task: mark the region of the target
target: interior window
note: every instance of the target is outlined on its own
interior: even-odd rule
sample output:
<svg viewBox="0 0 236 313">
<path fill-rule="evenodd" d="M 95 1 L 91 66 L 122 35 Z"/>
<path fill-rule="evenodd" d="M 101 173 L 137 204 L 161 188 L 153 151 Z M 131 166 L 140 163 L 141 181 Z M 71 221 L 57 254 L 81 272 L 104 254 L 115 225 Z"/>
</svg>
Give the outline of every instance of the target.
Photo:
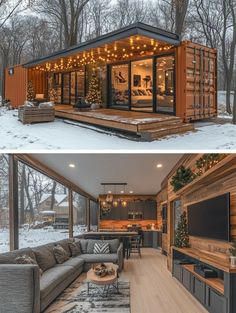
<svg viewBox="0 0 236 313">
<path fill-rule="evenodd" d="M 122 64 L 118 65 L 113 65 L 111 71 L 111 75 L 112 91 L 111 89 L 112 97 L 112 105 L 115 106 L 128 106 L 129 98 L 129 94 L 128 90 L 129 86 L 128 79 L 128 71 L 129 69 L 128 64 Z"/>
</svg>

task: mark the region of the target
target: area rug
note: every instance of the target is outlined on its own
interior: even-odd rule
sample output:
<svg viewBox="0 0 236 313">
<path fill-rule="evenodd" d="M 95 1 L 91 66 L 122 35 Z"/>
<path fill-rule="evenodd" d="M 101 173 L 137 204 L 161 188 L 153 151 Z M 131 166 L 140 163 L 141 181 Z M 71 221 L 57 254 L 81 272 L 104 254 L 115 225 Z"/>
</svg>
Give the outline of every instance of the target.
<svg viewBox="0 0 236 313">
<path fill-rule="evenodd" d="M 64 291 L 44 313 L 130 313 L 130 285 L 129 281 L 119 280 L 119 293 L 111 289 L 110 293 L 106 297 L 102 295 L 102 291 L 100 287 L 94 285 L 90 287 L 90 292 L 88 296 L 86 281 L 81 283 L 82 282 L 77 281 Z"/>
</svg>

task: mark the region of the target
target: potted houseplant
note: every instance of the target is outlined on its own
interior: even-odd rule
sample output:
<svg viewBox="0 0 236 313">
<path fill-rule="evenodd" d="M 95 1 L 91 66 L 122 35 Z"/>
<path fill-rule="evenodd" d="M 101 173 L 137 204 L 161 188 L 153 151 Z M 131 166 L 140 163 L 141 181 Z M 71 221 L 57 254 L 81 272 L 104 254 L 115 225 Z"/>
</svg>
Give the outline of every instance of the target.
<svg viewBox="0 0 236 313">
<path fill-rule="evenodd" d="M 231 248 L 229 250 L 231 254 L 230 259 L 231 267 L 236 268 L 236 239 L 235 239 L 232 244 Z"/>
</svg>

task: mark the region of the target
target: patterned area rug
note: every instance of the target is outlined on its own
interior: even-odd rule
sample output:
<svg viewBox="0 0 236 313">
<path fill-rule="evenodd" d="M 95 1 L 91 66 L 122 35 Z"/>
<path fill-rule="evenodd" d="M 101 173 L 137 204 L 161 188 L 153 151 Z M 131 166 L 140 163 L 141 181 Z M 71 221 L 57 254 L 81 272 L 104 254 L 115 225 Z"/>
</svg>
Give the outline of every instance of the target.
<svg viewBox="0 0 236 313">
<path fill-rule="evenodd" d="M 67 288 L 44 313 L 130 313 L 130 285 L 129 281 L 119 280 L 119 293 L 117 293 L 115 289 L 111 288 L 106 298 L 102 293 L 102 289 L 98 286 L 92 285 L 91 284 L 89 296 L 87 290 L 87 283 L 77 281 Z"/>
</svg>

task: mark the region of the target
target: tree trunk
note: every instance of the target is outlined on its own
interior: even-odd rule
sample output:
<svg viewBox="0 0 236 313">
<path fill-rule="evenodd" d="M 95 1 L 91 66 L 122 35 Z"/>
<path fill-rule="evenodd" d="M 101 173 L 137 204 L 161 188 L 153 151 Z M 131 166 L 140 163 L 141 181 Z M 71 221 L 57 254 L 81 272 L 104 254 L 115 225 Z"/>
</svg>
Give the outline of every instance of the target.
<svg viewBox="0 0 236 313">
<path fill-rule="evenodd" d="M 56 185 L 57 185 L 56 181 L 53 181 L 53 184 L 51 192 L 51 203 L 50 210 L 53 210 L 54 209 L 55 201 L 55 197 Z"/>
<path fill-rule="evenodd" d="M 231 103 L 231 86 L 230 81 L 229 83 L 227 79 L 226 88 L 226 111 L 230 114 L 232 114 Z"/>
<path fill-rule="evenodd" d="M 234 92 L 234 96 L 233 111 L 233 121 L 232 119 L 233 124 L 236 124 L 236 82 L 235 85 Z"/>
<path fill-rule="evenodd" d="M 22 168 L 22 173 L 20 183 L 20 195 L 19 193 L 20 199 L 20 207 L 19 218 L 19 222 L 20 226 L 24 224 L 25 218 L 25 196 L 24 192 L 25 188 L 25 166 L 23 163 Z"/>
</svg>

